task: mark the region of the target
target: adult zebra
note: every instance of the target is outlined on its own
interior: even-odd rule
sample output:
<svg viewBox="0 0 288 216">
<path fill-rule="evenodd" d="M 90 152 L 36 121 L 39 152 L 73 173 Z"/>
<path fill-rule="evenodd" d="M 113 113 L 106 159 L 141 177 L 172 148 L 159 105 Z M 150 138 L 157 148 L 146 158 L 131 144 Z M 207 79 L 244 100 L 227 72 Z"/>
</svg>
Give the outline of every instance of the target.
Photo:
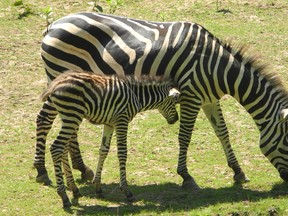
<svg viewBox="0 0 288 216">
<path fill-rule="evenodd" d="M 286 122 L 281 121 L 278 112 L 287 107 L 286 99 L 274 82 L 270 82 L 270 78 L 262 72 L 262 69 L 255 65 L 253 60 L 243 57 L 243 49 L 236 50 L 225 44 L 200 25 L 188 22 L 150 22 L 109 15 L 93 13 L 78 13 L 63 18 L 53 23 L 47 31 L 42 44 L 42 54 L 48 80 L 52 80 L 68 68 L 98 71 L 108 74 L 132 74 L 135 70 L 139 74 L 163 75 L 171 78 L 176 82 L 181 93 L 180 104 L 179 157 L 177 171 L 183 178 L 183 187 L 195 189 L 199 188 L 187 170 L 186 157 L 194 123 L 201 107 L 203 109 L 222 144 L 227 158 L 228 164 L 234 171 L 234 180 L 240 182 L 248 180 L 237 161 L 230 144 L 228 133 L 219 102 L 220 98 L 226 94 L 230 94 L 240 102 L 254 118 L 261 134 L 260 147 L 264 154 L 277 169 L 283 179 L 287 180 L 287 169 L 286 131 L 284 130 Z M 39 134 L 37 141 L 36 154 L 34 164 L 38 171 L 38 176 L 46 176 L 44 147 Z M 37 119 L 38 122 L 49 121 L 49 114 L 54 110 L 46 106 L 40 112 Z M 81 167 L 85 172 L 85 167 L 76 144 L 74 147 L 76 154 L 73 167 Z M 273 95 L 272 99 L 268 95 Z"/>
<path fill-rule="evenodd" d="M 60 117 L 62 122 L 61 129 L 56 139 L 51 146 L 50 150 L 53 160 L 57 185 L 57 191 L 63 202 L 63 206 L 67 207 L 71 206 L 63 181 L 62 168 L 62 162 L 64 167 L 64 171 L 68 187 L 73 191 L 74 198 L 80 197 L 79 189 L 76 185 L 69 165 L 68 156 L 69 140 L 76 135 L 80 125 L 85 118 L 94 124 L 104 124 L 102 136 L 102 141 L 99 153 L 99 160 L 95 176 L 93 181 L 96 186 L 96 194 L 102 194 L 101 185 L 101 174 L 104 161 L 108 153 L 113 132 L 115 129 L 117 140 L 117 144 L 120 173 L 120 187 L 130 201 L 134 200 L 134 196 L 129 189 L 126 178 L 127 140 L 128 123 L 134 118 L 137 113 L 148 110 L 157 109 L 163 116 L 169 124 L 174 124 L 178 119 L 178 114 L 176 108 L 176 104 L 179 97 L 179 93 L 173 92 L 172 88 L 174 84 L 172 80 L 161 77 L 139 76 L 141 77 L 129 76 L 124 77 L 112 76 L 100 76 L 93 73 L 78 71 L 68 71 L 55 79 L 49 86 L 42 96 L 44 101 L 56 110 Z"/>
</svg>

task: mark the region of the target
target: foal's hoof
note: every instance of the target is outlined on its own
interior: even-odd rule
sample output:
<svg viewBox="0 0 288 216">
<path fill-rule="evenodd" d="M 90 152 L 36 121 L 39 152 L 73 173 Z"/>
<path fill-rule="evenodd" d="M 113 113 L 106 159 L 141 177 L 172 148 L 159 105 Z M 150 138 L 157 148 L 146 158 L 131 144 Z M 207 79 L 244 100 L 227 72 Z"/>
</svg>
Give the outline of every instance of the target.
<svg viewBox="0 0 288 216">
<path fill-rule="evenodd" d="M 65 191 L 64 192 L 58 193 L 61 198 L 63 204 L 63 208 L 68 208 L 72 206 L 72 204 L 69 199 Z"/>
<path fill-rule="evenodd" d="M 127 201 L 131 203 L 136 202 L 137 201 L 133 194 L 129 195 L 131 196 L 127 196 Z"/>
<path fill-rule="evenodd" d="M 92 181 L 94 176 L 94 174 L 92 170 L 88 167 L 86 165 L 86 168 L 85 173 L 84 171 L 81 175 L 81 179 L 84 181 Z"/>
<path fill-rule="evenodd" d="M 52 183 L 52 182 L 49 178 L 47 173 L 44 174 L 40 176 L 37 176 L 36 178 L 36 182 L 39 183 L 43 183 L 43 184 L 48 186 L 53 184 Z"/>
<path fill-rule="evenodd" d="M 68 199 L 67 201 L 63 201 L 63 208 L 70 208 L 72 205 L 70 201 Z"/>
<path fill-rule="evenodd" d="M 78 189 L 77 191 L 73 191 L 73 196 L 76 200 L 77 199 L 81 197 L 83 197 L 83 196 Z"/>
<path fill-rule="evenodd" d="M 244 172 L 241 172 L 235 175 L 234 176 L 233 178 L 235 183 L 238 184 L 240 184 L 250 182 L 250 179 L 247 177 L 246 176 Z"/>
<path fill-rule="evenodd" d="M 193 192 L 199 192 L 201 188 L 200 188 L 194 180 L 195 179 L 190 179 L 188 180 L 184 180 L 182 184 L 182 188 L 185 190 L 189 190 Z"/>
<path fill-rule="evenodd" d="M 121 191 L 122 190 L 126 196 L 128 202 L 132 203 L 136 201 L 136 199 L 131 191 L 126 188 L 127 189 L 124 189 L 120 187 Z"/>
<path fill-rule="evenodd" d="M 104 197 L 102 189 L 97 189 L 96 192 L 96 197 L 100 199 L 103 199 Z"/>
</svg>

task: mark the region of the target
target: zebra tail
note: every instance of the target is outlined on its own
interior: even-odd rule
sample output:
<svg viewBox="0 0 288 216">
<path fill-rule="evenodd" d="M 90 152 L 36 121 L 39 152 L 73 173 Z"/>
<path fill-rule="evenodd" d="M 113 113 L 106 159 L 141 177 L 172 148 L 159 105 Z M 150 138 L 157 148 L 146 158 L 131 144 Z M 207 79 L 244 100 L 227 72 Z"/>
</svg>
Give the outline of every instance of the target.
<svg viewBox="0 0 288 216">
<path fill-rule="evenodd" d="M 50 96 L 54 89 L 50 87 L 52 85 L 49 85 L 47 89 L 41 94 L 40 98 L 42 102 L 48 101 L 47 100 L 49 96 Z"/>
<path fill-rule="evenodd" d="M 42 102 L 43 102 L 47 101 L 48 97 L 53 93 L 61 80 L 56 79 L 52 81 L 44 91 L 41 95 L 40 98 Z"/>
<path fill-rule="evenodd" d="M 45 30 L 43 30 L 42 35 L 44 37 L 47 35 L 53 24 L 52 22 L 51 24 L 47 26 Z"/>
</svg>

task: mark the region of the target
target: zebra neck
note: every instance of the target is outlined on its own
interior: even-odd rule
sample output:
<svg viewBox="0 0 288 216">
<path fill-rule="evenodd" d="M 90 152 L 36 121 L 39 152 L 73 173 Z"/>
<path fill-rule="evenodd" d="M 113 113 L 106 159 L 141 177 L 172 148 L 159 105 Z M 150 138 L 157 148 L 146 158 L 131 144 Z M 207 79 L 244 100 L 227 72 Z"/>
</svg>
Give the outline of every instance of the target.
<svg viewBox="0 0 288 216">
<path fill-rule="evenodd" d="M 260 62 L 258 58 L 247 57 L 245 53 L 245 46 L 238 50 L 231 47 L 227 44 L 220 44 L 214 40 L 211 43 L 211 52 L 218 52 L 218 58 L 215 64 L 212 64 L 213 60 L 210 55 L 205 55 L 205 51 L 200 57 L 199 62 L 200 66 L 194 67 L 206 72 L 205 76 L 199 78 L 195 76 L 202 85 L 201 86 L 196 82 L 193 84 L 211 93 L 205 100 L 213 101 L 215 99 L 221 98 L 223 95 L 228 94 L 235 98 L 247 111 L 255 121 L 257 125 L 269 119 L 273 119 L 278 118 L 278 112 L 288 105 L 288 94 L 281 84 L 280 80 L 275 74 L 268 72 L 266 67 Z M 209 66 L 207 69 L 207 61 Z"/>
<path fill-rule="evenodd" d="M 159 86 L 152 84 L 140 84 L 142 85 L 136 84 L 131 86 L 139 104 L 139 112 L 147 111 L 148 110 L 157 109 L 158 105 L 159 104 L 160 104 L 165 97 L 164 93 L 167 91 L 166 95 L 168 96 L 169 93 L 168 86 L 166 91 L 163 90 L 159 84 Z"/>
<path fill-rule="evenodd" d="M 269 92 L 270 91 L 266 92 L 262 92 L 264 93 L 261 95 L 255 95 L 255 100 L 248 103 L 241 103 L 243 101 L 240 101 L 240 102 L 253 119 L 258 127 L 261 127 L 258 129 L 262 130 L 265 124 L 272 121 L 272 122 L 280 120 L 280 113 L 283 108 L 287 107 L 288 104 L 286 98 L 278 92 L 273 92 L 275 91 Z"/>
<path fill-rule="evenodd" d="M 238 79 L 233 83 L 234 89 L 234 94 L 230 94 L 241 104 L 252 117 L 260 131 L 262 131 L 264 127 L 268 126 L 271 122 L 275 122 L 280 120 L 280 113 L 283 108 L 287 107 L 288 103 L 288 98 L 285 90 L 281 86 L 275 85 L 274 81 L 270 79 L 256 70 L 246 68 L 239 72 Z"/>
</svg>

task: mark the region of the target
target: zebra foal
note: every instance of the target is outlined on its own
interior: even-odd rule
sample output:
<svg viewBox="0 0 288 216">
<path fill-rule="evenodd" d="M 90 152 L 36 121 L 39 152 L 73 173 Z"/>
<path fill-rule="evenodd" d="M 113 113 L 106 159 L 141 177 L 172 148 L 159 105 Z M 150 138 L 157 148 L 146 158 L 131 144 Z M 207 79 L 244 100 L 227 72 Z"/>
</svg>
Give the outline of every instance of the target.
<svg viewBox="0 0 288 216">
<path fill-rule="evenodd" d="M 116 131 L 118 155 L 120 171 L 120 187 L 123 191 L 129 200 L 134 200 L 133 195 L 129 189 L 126 179 L 127 137 L 128 124 L 135 116 L 139 112 L 157 108 L 170 125 L 174 123 L 178 120 L 178 114 L 175 106 L 178 99 L 179 93 L 171 91 L 174 84 L 171 80 L 166 80 L 159 77 L 154 77 L 142 76 L 139 78 L 133 76 L 122 78 L 115 76 L 100 76 L 93 73 L 76 71 L 69 71 L 57 77 L 49 86 L 42 96 L 42 99 L 57 111 L 61 119 L 62 123 L 61 129 L 56 139 L 51 146 L 50 150 L 52 155 L 54 166 L 57 185 L 57 191 L 63 202 L 64 207 L 72 206 L 67 195 L 63 179 L 61 164 L 62 162 L 67 180 L 67 186 L 73 191 L 73 195 L 76 199 L 81 196 L 77 187 L 74 181 L 71 169 L 69 165 L 68 158 L 69 141 L 75 136 L 83 119 L 85 118 L 94 124 L 104 124 L 98 166 L 93 181 L 96 186 L 96 193 L 101 195 L 101 173 L 104 161 L 108 153 L 112 136 L 114 130 Z"/>
</svg>

